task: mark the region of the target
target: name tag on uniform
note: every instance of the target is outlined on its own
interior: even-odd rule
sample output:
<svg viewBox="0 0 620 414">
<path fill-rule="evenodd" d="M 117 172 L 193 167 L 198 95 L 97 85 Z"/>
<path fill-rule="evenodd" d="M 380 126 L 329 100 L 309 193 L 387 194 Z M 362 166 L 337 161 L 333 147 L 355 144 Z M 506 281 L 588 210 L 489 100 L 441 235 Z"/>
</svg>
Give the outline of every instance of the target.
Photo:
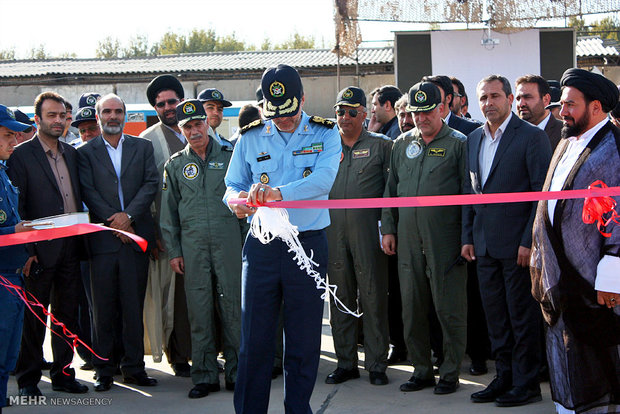
<svg viewBox="0 0 620 414">
<path fill-rule="evenodd" d="M 224 169 L 224 163 L 222 162 L 210 161 L 208 164 L 208 169 L 215 169 L 219 170 Z"/>
<path fill-rule="evenodd" d="M 366 158 L 370 156 L 370 150 L 368 149 L 361 149 L 357 150 L 353 150 L 352 154 L 352 158 L 355 159 L 362 158 Z"/>
<path fill-rule="evenodd" d="M 446 149 L 440 148 L 429 148 L 428 152 L 428 156 L 431 156 L 444 157 L 446 152 Z"/>
<path fill-rule="evenodd" d="M 305 155 L 309 154 L 318 153 L 323 151 L 323 144 L 322 142 L 320 143 L 314 143 L 313 142 L 311 146 L 304 147 L 303 146 L 301 150 L 296 150 L 292 152 L 293 156 L 301 155 Z"/>
<path fill-rule="evenodd" d="M 269 160 L 271 158 L 269 154 L 265 152 L 262 152 L 258 154 L 257 161 L 258 162 Z"/>
</svg>

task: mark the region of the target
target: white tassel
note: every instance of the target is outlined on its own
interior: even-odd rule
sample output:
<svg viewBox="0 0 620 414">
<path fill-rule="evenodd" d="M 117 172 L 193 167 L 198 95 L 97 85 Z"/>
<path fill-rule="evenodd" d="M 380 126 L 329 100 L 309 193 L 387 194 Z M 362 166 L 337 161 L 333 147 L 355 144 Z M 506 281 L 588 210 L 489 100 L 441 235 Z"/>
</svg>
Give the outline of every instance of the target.
<svg viewBox="0 0 620 414">
<path fill-rule="evenodd" d="M 313 254 L 312 250 L 309 258 L 297 237 L 299 233 L 298 228 L 290 223 L 287 210 L 278 208 L 259 207 L 253 217 L 251 223 L 251 232 L 261 243 L 266 244 L 270 242 L 276 238 L 280 238 L 289 247 L 289 251 L 294 253 L 293 261 L 295 260 L 300 269 L 305 271 L 315 281 L 317 290 L 325 290 L 321 297 L 324 301 L 328 294 L 333 297 L 336 306 L 341 312 L 349 314 L 356 317 L 360 317 L 362 313 L 352 311 L 340 301 L 336 295 L 337 286 L 328 284 L 324 278 L 312 267 L 318 267 L 318 264 L 312 260 Z"/>
</svg>

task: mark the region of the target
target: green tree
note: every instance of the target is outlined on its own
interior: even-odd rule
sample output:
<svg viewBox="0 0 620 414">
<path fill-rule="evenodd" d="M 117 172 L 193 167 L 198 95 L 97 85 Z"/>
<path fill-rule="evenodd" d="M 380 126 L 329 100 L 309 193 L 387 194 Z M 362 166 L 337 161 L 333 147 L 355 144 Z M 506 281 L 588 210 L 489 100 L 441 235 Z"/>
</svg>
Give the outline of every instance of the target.
<svg viewBox="0 0 620 414">
<path fill-rule="evenodd" d="M 273 48 L 271 41 L 268 37 L 266 37 L 261 44 L 260 49 L 261 50 L 272 50 Z"/>
<path fill-rule="evenodd" d="M 239 51 L 248 50 L 244 42 L 236 38 L 235 32 L 232 33 L 223 37 L 218 37 L 216 46 L 214 51 Z"/>
<path fill-rule="evenodd" d="M 568 23 L 568 27 L 570 27 L 574 28 L 578 35 L 587 33 L 586 25 L 584 20 L 575 16 L 571 16 L 573 17 L 570 17 Z"/>
<path fill-rule="evenodd" d="M 40 44 L 39 46 L 31 48 L 29 55 L 28 54 L 29 59 L 37 60 L 41 60 L 50 58 L 50 55 L 46 52 L 44 44 Z"/>
<path fill-rule="evenodd" d="M 218 39 L 213 28 L 206 31 L 203 29 L 193 29 L 189 35 L 187 39 L 187 52 L 190 53 L 207 52 L 211 52 L 215 50 L 217 45 Z"/>
<path fill-rule="evenodd" d="M 594 22 L 591 27 L 591 31 L 596 34 L 605 39 L 613 39 L 617 41 L 620 40 L 620 23 L 617 18 L 613 17 L 606 17 L 599 21 Z"/>
<path fill-rule="evenodd" d="M 120 54 L 121 50 L 119 40 L 108 35 L 104 40 L 98 42 L 98 46 L 96 50 L 96 58 L 118 58 Z"/>
<path fill-rule="evenodd" d="M 0 60 L 11 60 L 15 59 L 15 49 L 13 46 L 12 48 L 3 50 L 0 50 Z"/>
<path fill-rule="evenodd" d="M 313 36 L 304 36 L 297 33 L 292 34 L 288 40 L 275 46 L 274 49 L 277 50 L 300 49 L 315 49 L 315 40 Z"/>
<path fill-rule="evenodd" d="M 128 46 L 122 49 L 122 56 L 131 58 L 132 57 L 144 57 L 149 55 L 148 37 L 144 35 L 136 35 L 130 38 Z"/>
<path fill-rule="evenodd" d="M 176 33 L 169 31 L 164 34 L 161 39 L 158 43 L 156 48 L 157 52 L 156 55 L 164 55 L 185 53 L 187 49 L 187 41 L 185 36 L 176 34 Z"/>
</svg>

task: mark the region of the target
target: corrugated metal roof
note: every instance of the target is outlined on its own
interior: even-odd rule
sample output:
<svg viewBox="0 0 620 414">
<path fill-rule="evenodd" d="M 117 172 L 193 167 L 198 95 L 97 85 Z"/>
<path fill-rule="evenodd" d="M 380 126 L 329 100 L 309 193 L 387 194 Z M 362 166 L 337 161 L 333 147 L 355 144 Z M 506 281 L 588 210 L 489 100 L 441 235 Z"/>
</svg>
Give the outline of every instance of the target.
<svg viewBox="0 0 620 414">
<path fill-rule="evenodd" d="M 6 78 L 83 75 L 118 75 L 148 73 L 174 73 L 228 71 L 248 71 L 263 70 L 268 67 L 283 63 L 302 69 L 307 68 L 336 67 L 338 57 L 328 49 L 309 49 L 305 50 L 231 52 L 223 52 L 171 55 L 141 58 L 117 59 L 69 59 L 0 61 L 0 78 Z M 382 47 L 380 48 L 359 48 L 358 59 L 360 65 L 387 64 L 393 63 L 393 47 Z M 341 57 L 340 64 L 346 66 L 355 65 L 355 60 L 347 57 Z"/>
<path fill-rule="evenodd" d="M 618 56 L 619 54 L 618 48 L 616 42 L 608 42 L 596 36 L 579 37 L 578 39 L 576 49 L 577 58 L 594 57 L 599 57 Z"/>
</svg>

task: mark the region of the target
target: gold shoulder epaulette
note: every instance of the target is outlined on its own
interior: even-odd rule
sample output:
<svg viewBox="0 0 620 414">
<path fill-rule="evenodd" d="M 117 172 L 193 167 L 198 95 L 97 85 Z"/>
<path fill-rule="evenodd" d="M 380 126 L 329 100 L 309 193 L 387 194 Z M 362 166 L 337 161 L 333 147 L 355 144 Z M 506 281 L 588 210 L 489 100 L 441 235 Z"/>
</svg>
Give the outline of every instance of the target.
<svg viewBox="0 0 620 414">
<path fill-rule="evenodd" d="M 258 127 L 256 126 L 261 126 L 265 123 L 261 120 L 263 119 L 259 119 L 252 122 L 240 129 L 241 134 L 242 134 L 253 128 Z"/>
<path fill-rule="evenodd" d="M 310 118 L 310 122 L 325 126 L 326 127 L 331 129 L 335 126 L 334 122 L 323 118 L 318 116 L 313 116 Z"/>
</svg>

